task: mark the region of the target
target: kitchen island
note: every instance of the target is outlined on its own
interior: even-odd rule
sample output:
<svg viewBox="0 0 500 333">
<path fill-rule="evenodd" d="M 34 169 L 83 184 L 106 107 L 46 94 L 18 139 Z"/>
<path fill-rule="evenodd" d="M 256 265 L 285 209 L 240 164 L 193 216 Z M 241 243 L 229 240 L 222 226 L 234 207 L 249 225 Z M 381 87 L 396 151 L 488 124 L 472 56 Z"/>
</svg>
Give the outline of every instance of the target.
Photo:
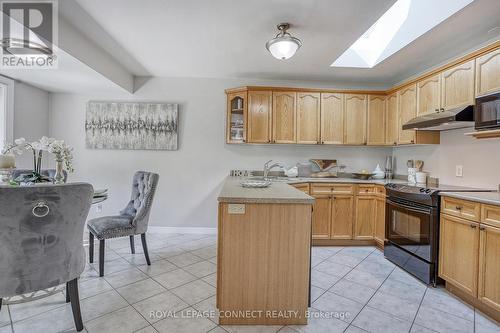
<svg viewBox="0 0 500 333">
<path fill-rule="evenodd" d="M 311 243 L 311 225 L 313 198 L 285 183 L 274 183 L 268 188 L 253 189 L 243 188 L 240 184 L 244 178 L 228 177 L 225 182 L 218 198 L 218 226 L 217 307 L 220 311 L 219 320 L 220 325 L 280 325 L 307 324 L 307 313 L 310 297 L 310 265 Z"/>
</svg>

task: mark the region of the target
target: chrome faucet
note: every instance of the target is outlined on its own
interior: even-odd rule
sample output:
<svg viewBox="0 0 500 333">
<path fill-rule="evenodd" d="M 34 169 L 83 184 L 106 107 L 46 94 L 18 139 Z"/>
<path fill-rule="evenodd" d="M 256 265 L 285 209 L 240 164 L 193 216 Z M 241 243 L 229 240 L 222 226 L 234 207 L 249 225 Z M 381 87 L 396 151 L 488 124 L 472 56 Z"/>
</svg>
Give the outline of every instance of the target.
<svg viewBox="0 0 500 333">
<path fill-rule="evenodd" d="M 269 164 L 274 160 L 268 160 L 264 165 L 263 172 L 263 176 L 264 180 L 269 180 L 268 174 L 273 168 L 278 167 L 282 167 L 284 166 L 283 163 L 278 162 L 273 164 L 269 166 Z"/>
</svg>

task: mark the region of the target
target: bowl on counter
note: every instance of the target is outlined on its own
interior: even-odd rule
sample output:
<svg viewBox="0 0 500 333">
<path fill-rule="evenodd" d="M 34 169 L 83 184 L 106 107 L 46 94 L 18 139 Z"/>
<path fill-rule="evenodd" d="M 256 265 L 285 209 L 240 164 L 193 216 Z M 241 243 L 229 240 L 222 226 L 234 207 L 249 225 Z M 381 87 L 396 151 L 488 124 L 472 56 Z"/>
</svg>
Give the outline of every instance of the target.
<svg viewBox="0 0 500 333">
<path fill-rule="evenodd" d="M 352 173 L 352 174 L 355 179 L 367 180 L 371 178 L 371 177 L 375 175 L 376 174 L 368 172 L 360 171 L 362 172 L 358 172 Z"/>
</svg>

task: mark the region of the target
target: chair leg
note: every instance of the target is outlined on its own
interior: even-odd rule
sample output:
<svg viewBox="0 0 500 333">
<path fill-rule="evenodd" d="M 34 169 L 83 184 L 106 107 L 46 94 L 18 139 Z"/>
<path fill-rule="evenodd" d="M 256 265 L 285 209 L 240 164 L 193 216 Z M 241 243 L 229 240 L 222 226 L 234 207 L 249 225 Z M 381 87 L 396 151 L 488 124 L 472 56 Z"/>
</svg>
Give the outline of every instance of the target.
<svg viewBox="0 0 500 333">
<path fill-rule="evenodd" d="M 89 263 L 93 263 L 94 261 L 94 236 L 90 231 L 89 233 Z"/>
<path fill-rule="evenodd" d="M 130 237 L 130 241 L 131 253 L 134 254 L 135 254 L 134 236 L 135 235 L 131 235 Z"/>
<path fill-rule="evenodd" d="M 66 285 L 66 303 L 69 303 L 70 301 L 70 291 L 69 282 L 67 282 Z"/>
<path fill-rule="evenodd" d="M 80 304 L 78 288 L 78 282 L 76 278 L 66 283 L 68 287 L 68 293 L 70 296 L 72 310 L 75 324 L 77 331 L 79 332 L 83 330 L 83 325 Z"/>
<path fill-rule="evenodd" d="M 103 238 L 101 241 L 100 239 L 99 252 L 99 276 L 102 277 L 104 276 L 104 263 L 105 245 L 105 241 Z"/>
<path fill-rule="evenodd" d="M 141 239 L 144 253 L 147 264 L 147 265 L 151 265 L 151 264 L 148 252 L 146 240 L 146 234 L 144 233 L 142 234 L 141 235 Z"/>
</svg>

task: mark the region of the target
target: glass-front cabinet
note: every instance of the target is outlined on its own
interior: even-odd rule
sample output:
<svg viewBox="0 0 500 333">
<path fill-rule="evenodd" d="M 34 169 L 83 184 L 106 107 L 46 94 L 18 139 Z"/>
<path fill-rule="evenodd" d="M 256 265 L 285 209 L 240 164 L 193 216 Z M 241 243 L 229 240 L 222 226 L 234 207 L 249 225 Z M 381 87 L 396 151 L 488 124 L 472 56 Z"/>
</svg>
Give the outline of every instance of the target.
<svg viewBox="0 0 500 333">
<path fill-rule="evenodd" d="M 247 110 L 247 91 L 230 93 L 229 93 L 227 97 L 227 120 L 226 139 L 227 143 L 246 143 L 246 132 Z"/>
</svg>

